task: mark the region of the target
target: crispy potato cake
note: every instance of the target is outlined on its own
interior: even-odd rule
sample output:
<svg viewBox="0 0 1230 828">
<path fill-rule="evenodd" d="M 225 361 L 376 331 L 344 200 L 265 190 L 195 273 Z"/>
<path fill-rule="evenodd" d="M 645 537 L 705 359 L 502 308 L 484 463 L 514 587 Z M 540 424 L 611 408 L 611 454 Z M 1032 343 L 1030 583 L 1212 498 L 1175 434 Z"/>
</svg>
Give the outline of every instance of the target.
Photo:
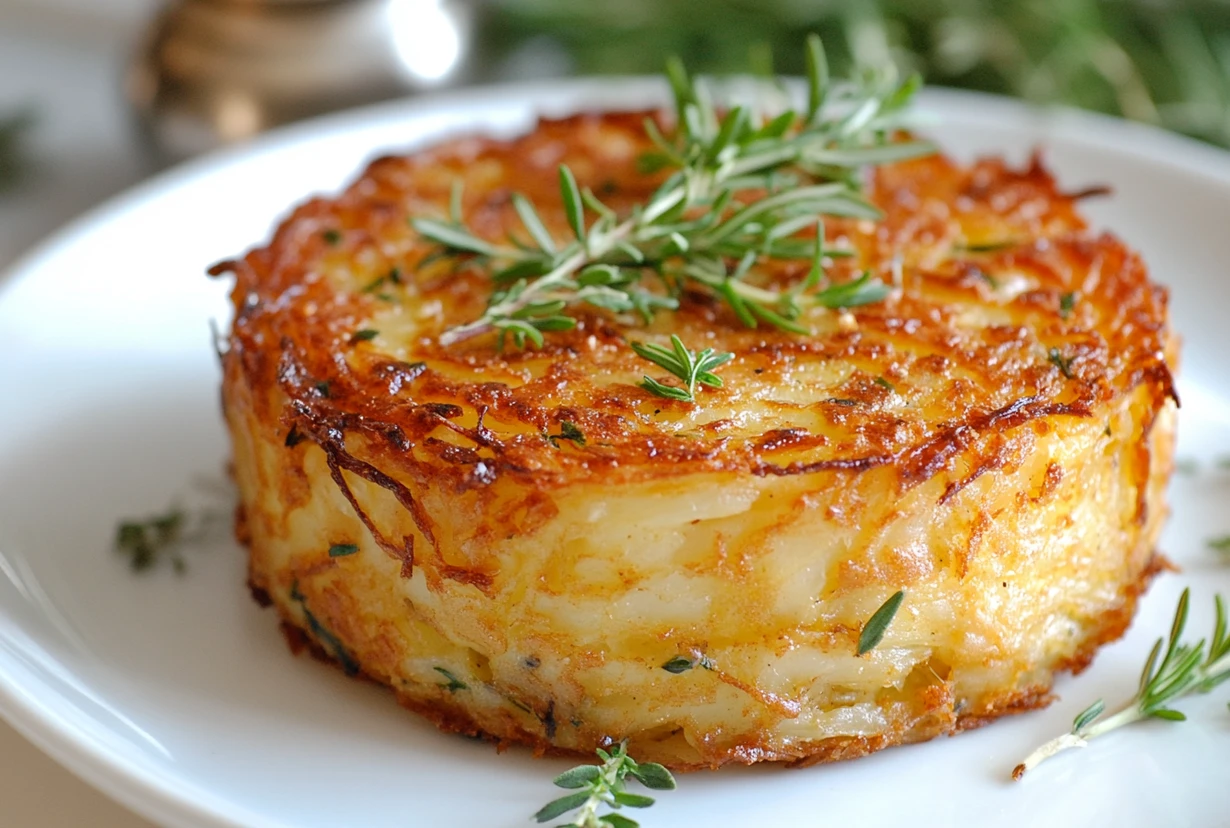
<svg viewBox="0 0 1230 828">
<path fill-rule="evenodd" d="M 515 141 L 463 138 L 406 156 L 377 159 L 343 194 L 300 205 L 267 245 L 213 269 L 233 273 L 235 318 L 224 360 L 224 396 L 254 595 L 274 605 L 291 640 L 392 688 L 401 702 L 445 728 L 551 751 L 582 751 L 625 737 L 637 758 L 682 769 L 761 761 L 824 762 L 951 733 L 1046 704 L 1055 671 L 1083 669 L 1100 645 L 1121 635 L 1160 559 L 1155 553 L 1173 453 L 1175 341 L 1167 326 L 1167 292 L 1150 282 L 1140 257 L 1112 235 L 1093 233 L 1038 160 L 1019 170 L 991 158 L 964 167 L 941 155 L 881 167 L 869 176 L 868 197 L 886 213 L 883 221 L 829 220 L 827 244 L 854 252 L 828 269 L 838 283 L 866 268 L 899 287 L 888 300 L 849 311 L 812 310 L 805 318 L 814 335 L 745 327 L 713 297 L 685 292 L 680 309 L 641 326 L 586 307 L 575 330 L 548 334 L 543 348 L 499 350 L 490 335 L 441 346 L 440 332 L 481 316 L 492 285 L 480 264 L 438 259 L 407 217 L 444 215 L 454 179 L 465 181 L 463 215 L 481 235 L 499 240 L 518 227 L 509 194 L 522 191 L 543 208 L 549 230 L 567 236 L 554 169 L 562 162 L 618 210 L 643 200 L 659 180 L 637 171 L 643 114 L 588 114 L 547 122 Z M 673 332 L 689 345 L 732 352 L 721 388 L 699 391 L 696 404 L 656 397 L 637 384 L 664 372 L 632 353 L 629 340 L 665 343 Z M 856 655 L 864 623 L 898 589 L 906 596 L 878 647 Z M 804 276 L 807 263 L 782 262 L 754 278 L 783 286 Z"/>
</svg>

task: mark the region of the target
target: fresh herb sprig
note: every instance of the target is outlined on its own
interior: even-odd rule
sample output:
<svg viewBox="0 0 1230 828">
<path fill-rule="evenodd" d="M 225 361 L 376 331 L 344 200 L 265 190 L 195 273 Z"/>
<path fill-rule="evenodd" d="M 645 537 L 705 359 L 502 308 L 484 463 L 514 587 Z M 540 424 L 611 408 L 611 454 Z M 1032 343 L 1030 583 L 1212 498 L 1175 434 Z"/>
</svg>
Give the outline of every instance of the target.
<svg viewBox="0 0 1230 828">
<path fill-rule="evenodd" d="M 179 548 L 182 541 L 187 517 L 185 511 L 178 507 L 172 507 L 165 513 L 138 520 L 133 519 L 121 521 L 118 525 L 113 545 L 116 551 L 129 557 L 129 562 L 133 571 L 144 571 L 154 568 L 162 558 L 169 559 L 177 574 L 185 571 L 186 565 Z"/>
<path fill-rule="evenodd" d="M 604 763 L 600 765 L 580 765 L 558 776 L 554 781 L 555 786 L 579 791 L 551 801 L 534 815 L 538 823 L 545 823 L 574 810 L 580 809 L 571 822 L 563 825 L 579 828 L 637 828 L 638 822 L 617 813 L 598 814 L 603 804 L 617 810 L 623 807 L 644 808 L 654 805 L 654 799 L 648 796 L 627 792 L 625 788 L 626 777 L 631 776 L 648 788 L 655 790 L 672 790 L 676 788 L 675 780 L 667 768 L 655 763 L 638 763 L 627 754 L 627 742 L 618 743 L 609 753 L 599 747 L 597 753 Z"/>
<path fill-rule="evenodd" d="M 1170 707 L 1171 703 L 1187 696 L 1206 693 L 1230 678 L 1230 639 L 1227 635 L 1227 616 L 1224 602 L 1220 594 L 1214 597 L 1215 617 L 1213 633 L 1207 647 L 1204 638 L 1194 644 L 1182 642 L 1182 637 L 1188 614 L 1190 590 L 1185 589 L 1179 601 L 1168 638 L 1159 638 L 1147 658 L 1136 695 L 1112 715 L 1105 715 L 1105 704 L 1100 698 L 1076 716 L 1070 731 L 1042 745 L 1013 770 L 1012 777 L 1018 779 L 1042 762 L 1069 748 L 1085 747 L 1090 740 L 1118 728 L 1151 718 L 1173 721 L 1185 721 L 1185 714 Z"/>
<path fill-rule="evenodd" d="M 633 342 L 629 344 L 637 355 L 663 368 L 684 382 L 684 388 L 666 385 L 648 376 L 644 377 L 640 386 L 660 397 L 694 403 L 697 384 L 715 388 L 722 387 L 724 381 L 712 371 L 733 359 L 735 354 L 727 352 L 716 352 L 711 348 L 706 348 L 695 354 L 688 350 L 678 336 L 671 334 L 671 349 L 652 343 Z"/>
<path fill-rule="evenodd" d="M 868 75 L 858 84 L 831 84 L 821 40 L 813 36 L 807 40 L 808 100 L 805 111 L 787 110 L 771 117 L 740 104 L 720 113 L 706 86 L 695 83 L 677 59 L 667 65 L 676 108 L 675 134 L 666 137 L 651 118 L 644 127 L 656 150 L 642 159 L 645 171 L 673 170 L 646 202 L 621 217 L 590 190 L 580 188 L 570 168 L 559 167 L 560 198 L 574 239 L 562 244 L 551 236 L 536 206 L 519 194 L 511 200 L 530 242 L 517 239 L 498 245 L 475 234 L 462 220 L 460 189 L 454 189 L 448 221 L 418 217 L 410 221 L 421 236 L 440 245 L 446 254 L 490 260 L 497 288 L 481 318 L 444 332 L 439 341 L 446 345 L 494 331 L 518 345 L 542 345 L 544 332 L 572 329 L 577 322 L 564 311 L 581 303 L 620 313 L 636 312 L 646 322 L 659 310 L 676 308 L 684 285 L 705 291 L 729 304 L 742 323 L 752 328 L 762 322 L 781 329 L 806 332 L 797 320 L 808 307 L 852 307 L 885 299 L 890 289 L 868 273 L 849 283 L 820 290 L 823 258 L 848 252 L 823 250 L 822 215 L 877 219 L 881 214 L 857 190 L 858 171 L 863 167 L 931 154 L 934 146 L 924 141 L 893 139 L 903 111 L 920 85 L 917 75 L 898 83 L 894 74 Z M 813 271 L 800 289 L 780 291 L 756 286 L 746 279 L 754 265 L 769 259 L 814 259 Z M 799 235 L 815 228 L 816 242 Z"/>
</svg>

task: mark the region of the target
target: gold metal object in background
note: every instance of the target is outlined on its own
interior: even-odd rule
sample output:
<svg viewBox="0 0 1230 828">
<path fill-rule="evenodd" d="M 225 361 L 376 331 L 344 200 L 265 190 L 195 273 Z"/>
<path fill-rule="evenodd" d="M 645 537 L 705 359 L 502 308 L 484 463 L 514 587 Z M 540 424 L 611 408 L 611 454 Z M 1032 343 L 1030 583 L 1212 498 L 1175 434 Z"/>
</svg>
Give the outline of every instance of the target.
<svg viewBox="0 0 1230 828">
<path fill-rule="evenodd" d="M 469 72 L 478 4 L 464 0 L 175 0 L 152 23 L 130 71 L 126 92 L 151 143 L 166 161 L 176 160 L 231 142 L 245 139 L 271 127 L 317 114 L 461 82 Z"/>
</svg>

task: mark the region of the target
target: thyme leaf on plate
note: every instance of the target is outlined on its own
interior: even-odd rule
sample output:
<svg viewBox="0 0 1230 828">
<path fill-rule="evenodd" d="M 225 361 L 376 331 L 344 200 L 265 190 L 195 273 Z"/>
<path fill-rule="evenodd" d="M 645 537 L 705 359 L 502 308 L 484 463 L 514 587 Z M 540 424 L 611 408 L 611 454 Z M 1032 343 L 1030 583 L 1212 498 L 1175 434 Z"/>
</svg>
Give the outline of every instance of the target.
<svg viewBox="0 0 1230 828">
<path fill-rule="evenodd" d="M 655 800 L 648 796 L 629 792 L 624 788 L 629 775 L 651 790 L 674 790 L 677 784 L 670 772 L 664 766 L 654 763 L 639 763 L 627 754 L 627 740 L 615 745 L 610 752 L 600 748 L 596 751 L 603 762 L 599 765 L 583 764 L 558 775 L 554 781 L 555 786 L 576 791 L 548 803 L 534 815 L 538 823 L 548 822 L 572 811 L 578 811 L 566 825 L 578 828 L 637 828 L 638 822 L 617 813 L 598 814 L 603 805 L 616 810 L 624 807 L 645 808 L 653 805 Z"/>
</svg>

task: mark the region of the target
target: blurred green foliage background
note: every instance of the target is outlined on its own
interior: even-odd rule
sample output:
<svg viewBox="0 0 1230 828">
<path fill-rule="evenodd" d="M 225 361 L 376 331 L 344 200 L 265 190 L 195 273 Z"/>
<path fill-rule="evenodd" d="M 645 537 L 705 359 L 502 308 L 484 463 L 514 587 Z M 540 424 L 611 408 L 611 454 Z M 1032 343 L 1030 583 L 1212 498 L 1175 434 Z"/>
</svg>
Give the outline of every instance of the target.
<svg viewBox="0 0 1230 828">
<path fill-rule="evenodd" d="M 930 84 L 968 88 L 1016 96 L 1038 102 L 1068 104 L 1152 123 L 1223 145 L 1230 145 L 1230 0 L 806 0 L 501 0 L 488 19 L 486 48 L 509 53 L 517 44 L 554 42 L 576 73 L 656 73 L 669 54 L 679 54 L 692 71 L 801 73 L 803 36 L 815 30 L 823 37 L 836 73 L 853 65 L 893 60 L 905 70 L 918 69 Z"/>
</svg>

